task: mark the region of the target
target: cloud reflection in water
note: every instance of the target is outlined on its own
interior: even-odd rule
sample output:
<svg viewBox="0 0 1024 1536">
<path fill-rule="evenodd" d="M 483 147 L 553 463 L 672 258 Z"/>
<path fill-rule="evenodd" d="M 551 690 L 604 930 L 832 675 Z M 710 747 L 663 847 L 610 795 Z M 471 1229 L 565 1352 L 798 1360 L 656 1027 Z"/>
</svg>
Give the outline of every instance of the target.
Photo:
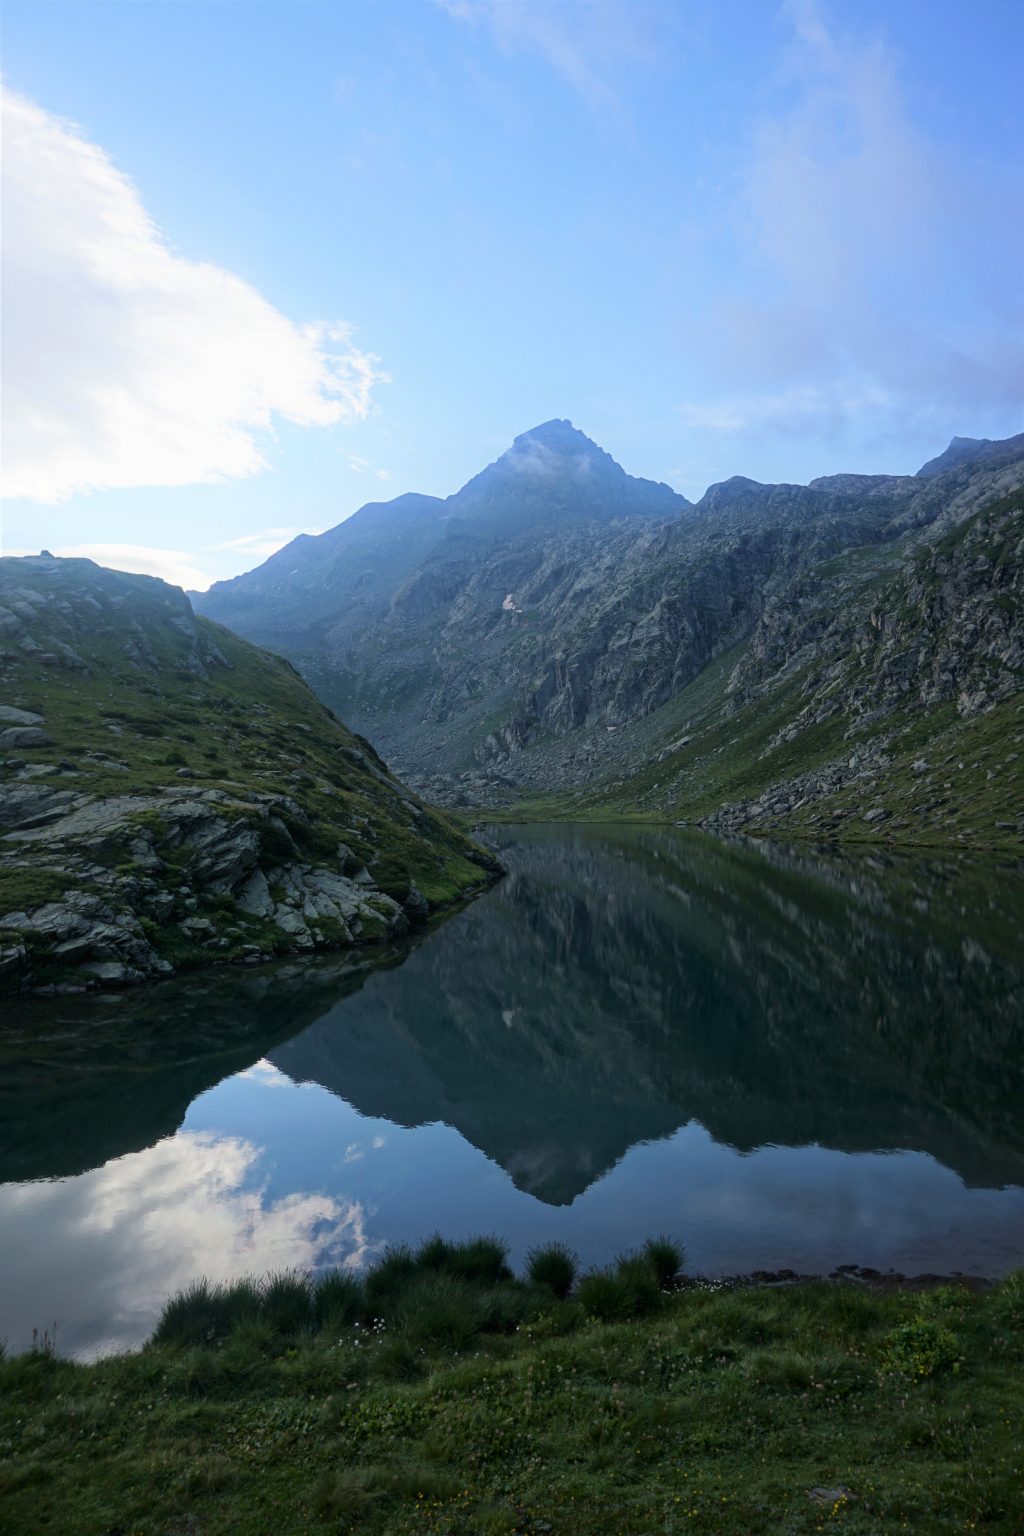
<svg viewBox="0 0 1024 1536">
<path fill-rule="evenodd" d="M 60 1350 L 86 1358 L 139 1345 L 152 1329 L 155 1315 L 167 1295 L 202 1273 L 216 1281 L 272 1270 L 365 1262 L 369 1249 L 362 1203 L 336 1195 L 298 1190 L 269 1201 L 260 1168 L 263 1150 L 243 1137 L 185 1130 L 144 1151 L 121 1157 L 77 1178 L 6 1186 L 0 1189 L 0 1224 L 6 1236 L 4 1327 L 12 1350 L 26 1346 L 34 1328 L 56 1330 Z"/>
</svg>

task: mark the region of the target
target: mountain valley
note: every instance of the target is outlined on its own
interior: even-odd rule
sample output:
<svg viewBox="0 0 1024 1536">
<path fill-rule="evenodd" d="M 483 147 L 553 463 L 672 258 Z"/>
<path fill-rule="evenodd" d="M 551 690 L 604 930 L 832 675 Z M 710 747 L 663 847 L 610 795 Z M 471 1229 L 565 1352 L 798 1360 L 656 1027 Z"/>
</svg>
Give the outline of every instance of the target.
<svg viewBox="0 0 1024 1536">
<path fill-rule="evenodd" d="M 710 488 L 695 506 L 665 486 L 633 478 L 568 421 L 553 421 L 522 435 L 504 455 L 447 500 L 410 495 L 367 507 L 319 537 L 301 536 L 253 571 L 192 597 L 198 610 L 289 657 L 323 699 L 374 741 L 407 781 L 437 804 L 543 814 L 680 819 L 721 829 L 774 830 L 821 837 L 1016 846 L 1024 829 L 1023 708 L 1024 435 L 1003 441 L 958 439 L 914 476 L 836 474 L 804 485 L 762 485 L 739 476 Z"/>
</svg>

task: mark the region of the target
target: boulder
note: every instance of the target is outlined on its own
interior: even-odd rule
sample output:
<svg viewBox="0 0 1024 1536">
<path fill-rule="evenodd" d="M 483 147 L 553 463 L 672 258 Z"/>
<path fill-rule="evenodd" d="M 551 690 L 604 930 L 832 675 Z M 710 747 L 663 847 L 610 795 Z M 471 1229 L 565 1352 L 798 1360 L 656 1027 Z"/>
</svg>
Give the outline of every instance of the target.
<svg viewBox="0 0 1024 1536">
<path fill-rule="evenodd" d="M 40 726 L 44 724 L 44 716 L 9 705 L 0 705 L 0 724 L 16 726 Z"/>
<path fill-rule="evenodd" d="M 53 739 L 47 732 L 36 726 L 10 726 L 0 731 L 0 749 L 43 747 L 53 745 Z"/>
</svg>

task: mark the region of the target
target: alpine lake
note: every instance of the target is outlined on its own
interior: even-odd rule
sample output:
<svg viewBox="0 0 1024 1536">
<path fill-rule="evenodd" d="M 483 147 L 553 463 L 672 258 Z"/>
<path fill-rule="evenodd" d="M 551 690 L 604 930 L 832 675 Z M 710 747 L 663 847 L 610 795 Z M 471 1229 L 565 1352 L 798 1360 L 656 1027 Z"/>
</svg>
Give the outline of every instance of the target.
<svg viewBox="0 0 1024 1536">
<path fill-rule="evenodd" d="M 548 825 L 485 828 L 509 872 L 487 894 L 400 945 L 261 966 L 213 969 L 142 989 L 8 1002 L 0 1035 L 0 1329 L 14 1351 L 46 1332 L 60 1351 L 85 1359 L 142 1344 L 169 1294 L 196 1278 L 363 1264 L 389 1244 L 494 1232 L 507 1239 L 517 1268 L 532 1245 L 559 1238 L 594 1265 L 663 1232 L 685 1244 L 689 1271 L 711 1276 L 783 1269 L 825 1275 L 840 1266 L 995 1277 L 1024 1264 L 1024 886 L 1020 860 L 969 854 L 719 840 L 683 830 L 645 826 Z"/>
</svg>

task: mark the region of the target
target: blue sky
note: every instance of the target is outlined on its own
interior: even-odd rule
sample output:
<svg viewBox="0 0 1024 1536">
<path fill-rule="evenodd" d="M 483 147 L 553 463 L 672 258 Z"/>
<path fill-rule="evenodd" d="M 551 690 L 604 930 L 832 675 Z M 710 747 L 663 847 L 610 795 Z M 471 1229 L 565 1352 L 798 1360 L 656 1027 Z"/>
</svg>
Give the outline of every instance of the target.
<svg viewBox="0 0 1024 1536">
<path fill-rule="evenodd" d="M 1024 10 L 1020 0 L 793 0 L 778 7 L 767 0 L 377 0 L 373 3 L 15 3 L 5 5 L 4 66 L 10 115 L 5 135 L 5 550 L 95 550 L 97 559 L 197 583 L 250 567 L 294 531 L 329 527 L 364 503 L 412 489 L 446 495 L 501 452 L 520 430 L 566 415 L 635 473 L 666 480 L 691 497 L 732 473 L 796 482 L 841 469 L 911 471 L 955 434 L 1005 436 L 1024 428 L 1024 121 L 1018 108 Z"/>
</svg>

